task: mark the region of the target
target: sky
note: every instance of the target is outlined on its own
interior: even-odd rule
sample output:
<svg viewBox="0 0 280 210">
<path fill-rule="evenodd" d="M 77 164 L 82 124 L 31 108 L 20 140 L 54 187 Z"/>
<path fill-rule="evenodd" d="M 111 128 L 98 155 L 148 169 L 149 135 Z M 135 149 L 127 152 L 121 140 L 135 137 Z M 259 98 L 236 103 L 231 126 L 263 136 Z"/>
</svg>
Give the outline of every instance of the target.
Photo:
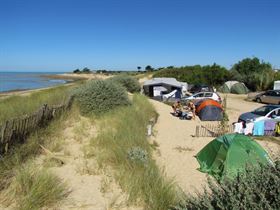
<svg viewBox="0 0 280 210">
<path fill-rule="evenodd" d="M 136 70 L 139 65 L 143 69 L 148 65 L 154 67 L 196 65 L 210 65 L 214 63 L 230 68 L 233 64 L 247 57 L 257 57 L 266 62 L 270 62 L 274 68 L 280 68 L 280 0 L 0 0 L 0 71 L 71 71 L 77 68 L 82 68 L 116 70 Z"/>
</svg>

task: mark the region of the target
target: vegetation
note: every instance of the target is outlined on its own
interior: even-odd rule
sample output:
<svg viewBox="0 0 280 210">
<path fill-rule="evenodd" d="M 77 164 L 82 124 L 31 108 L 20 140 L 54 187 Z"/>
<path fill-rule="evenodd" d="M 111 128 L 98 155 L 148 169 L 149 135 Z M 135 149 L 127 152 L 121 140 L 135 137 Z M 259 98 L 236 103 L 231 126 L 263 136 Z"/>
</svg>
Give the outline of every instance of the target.
<svg viewBox="0 0 280 210">
<path fill-rule="evenodd" d="M 132 93 L 139 92 L 140 92 L 141 88 L 140 84 L 137 79 L 131 76 L 125 75 L 119 75 L 114 77 L 113 77 L 109 79 L 110 81 L 119 83 L 120 84 L 124 87 L 125 87 L 127 91 Z"/>
<path fill-rule="evenodd" d="M 41 151 L 41 145 L 47 146 L 56 144 L 58 137 L 58 132 L 63 129 L 64 124 L 62 123 L 67 119 L 68 115 L 65 113 L 64 115 L 50 123 L 50 125 L 37 131 L 30 136 L 24 144 L 18 145 L 9 150 L 8 153 L 0 157 L 0 202 L 8 206 L 16 201 L 16 205 L 17 209 L 38 209 L 44 206 L 49 206 L 60 200 L 66 196 L 66 187 L 57 177 L 49 173 L 44 169 L 39 169 L 33 165 L 29 165 L 29 161 L 36 157 Z"/>
<path fill-rule="evenodd" d="M 225 96 L 222 103 L 223 109 L 222 115 L 222 119 L 219 123 L 219 126 L 220 132 L 222 135 L 228 133 L 229 124 L 228 126 L 229 118 L 227 112 L 227 96 Z"/>
<path fill-rule="evenodd" d="M 103 117 L 99 127 L 101 128 L 97 137 L 91 141 L 92 148 L 100 166 L 110 166 L 114 168 L 116 172 L 115 174 L 116 178 L 124 191 L 128 192 L 130 202 L 139 202 L 145 206 L 145 209 L 160 210 L 164 210 L 178 202 L 180 196 L 178 195 L 174 184 L 164 176 L 163 172 L 159 170 L 155 162 L 152 158 L 152 147 L 146 139 L 147 126 L 150 119 L 157 116 L 154 109 L 144 96 L 138 95 L 133 95 L 133 106 L 123 107 L 107 114 Z"/>
<path fill-rule="evenodd" d="M 169 67 L 162 70 L 156 72 L 153 76 L 154 77 L 173 77 L 179 80 L 180 81 L 186 82 L 190 84 L 205 84 L 213 86 L 221 85 L 222 84 L 230 78 L 230 75 L 228 70 L 227 69 L 216 64 L 211 65 L 213 66 L 202 66 L 198 65 L 194 66 L 186 66 L 178 68 L 171 68 L 174 66 L 169 66 Z"/>
<path fill-rule="evenodd" d="M 88 74 L 92 72 L 89 68 L 86 67 L 81 70 L 79 69 L 76 69 L 72 72 L 78 74 L 83 73 L 84 74 Z"/>
<path fill-rule="evenodd" d="M 145 68 L 146 71 L 149 72 L 154 71 L 154 68 L 149 65 L 148 64 Z"/>
<path fill-rule="evenodd" d="M 229 80 L 236 80 L 245 84 L 249 89 L 253 91 L 257 91 L 271 89 L 273 85 L 274 80 L 280 80 L 280 72 L 274 72 L 270 63 L 267 63 L 258 59 L 259 58 L 254 57 L 252 58 L 246 58 L 233 65 L 229 72 L 226 68 L 225 68 L 214 63 L 213 65 L 201 66 L 200 65 L 179 67 L 170 66 L 165 68 L 159 68 L 157 72 L 154 73 L 153 77 L 173 77 L 181 81 L 186 82 L 190 84 L 204 84 L 212 86 L 221 86 L 225 82 Z"/>
<path fill-rule="evenodd" d="M 96 115 L 100 115 L 113 109 L 117 107 L 126 105 L 130 105 L 130 102 L 128 98 L 127 93 L 124 87 L 117 83 L 113 82 L 109 80 L 103 81 L 105 80 L 94 80 L 88 82 L 80 87 L 75 91 L 75 95 L 78 102 L 80 106 L 80 110 L 82 114 L 87 115 L 92 114 Z"/>
<path fill-rule="evenodd" d="M 20 167 L 15 170 L 15 176 L 5 196 L 4 200 L 4 204 L 8 205 L 12 204 L 16 201 L 16 209 L 24 210 L 35 209 L 39 209 L 43 207 L 50 206 L 63 198 L 67 195 L 66 185 L 62 181 L 45 169 L 37 169 L 35 165 L 29 165 L 24 167 Z"/>
<path fill-rule="evenodd" d="M 30 114 L 38 110 L 44 104 L 52 105 L 56 105 L 64 103 L 69 97 L 71 93 L 71 88 L 73 87 L 67 86 L 61 86 L 57 87 L 44 90 L 37 91 L 29 95 L 21 96 L 19 95 L 1 99 L 0 108 L 1 112 L 0 117 L 0 126 L 4 121 L 21 116 Z"/>
<path fill-rule="evenodd" d="M 239 81 L 245 83 L 245 84 L 249 89 L 254 91 L 259 90 L 265 90 L 271 88 L 276 75 L 272 68 L 271 64 L 263 62 L 264 61 L 261 62 L 258 58 L 254 57 L 255 58 L 246 58 L 240 61 L 233 66 L 230 72 L 231 74 L 231 79 Z"/>
<path fill-rule="evenodd" d="M 224 210 L 235 209 L 280 209 L 280 196 L 279 192 L 280 184 L 280 163 L 276 162 L 275 166 L 263 166 L 256 169 L 250 169 L 248 168 L 245 174 L 241 174 L 232 181 L 226 181 L 221 183 L 217 183 L 210 180 L 208 181 L 210 190 L 205 189 L 204 193 L 194 196 L 190 197 L 186 200 L 184 204 L 181 204 L 171 209 L 176 210 L 199 209 L 205 210 L 210 209 Z"/>
</svg>

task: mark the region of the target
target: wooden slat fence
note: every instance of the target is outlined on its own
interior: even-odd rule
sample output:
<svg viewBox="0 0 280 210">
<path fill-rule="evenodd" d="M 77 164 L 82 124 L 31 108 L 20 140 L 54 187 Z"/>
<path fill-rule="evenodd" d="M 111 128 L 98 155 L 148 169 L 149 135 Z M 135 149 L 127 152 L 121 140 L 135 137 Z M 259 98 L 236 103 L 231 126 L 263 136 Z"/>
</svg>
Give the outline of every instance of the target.
<svg viewBox="0 0 280 210">
<path fill-rule="evenodd" d="M 61 115 L 64 111 L 68 110 L 71 106 L 73 101 L 73 97 L 70 97 L 65 103 L 60 105 L 54 106 L 49 106 L 46 104 L 42 106 L 39 110 L 30 115 L 17 118 L 9 120 L 0 125 L 0 155 L 5 153 L 14 145 L 18 143 L 24 143 L 27 136 L 31 133 L 35 131 L 39 128 L 46 126 L 51 120 Z"/>
<path fill-rule="evenodd" d="M 224 128 L 223 128 L 218 124 L 208 124 L 204 125 L 198 125 L 196 126 L 195 137 L 216 137 L 229 133 L 233 133 L 233 125 L 229 125 Z"/>
</svg>

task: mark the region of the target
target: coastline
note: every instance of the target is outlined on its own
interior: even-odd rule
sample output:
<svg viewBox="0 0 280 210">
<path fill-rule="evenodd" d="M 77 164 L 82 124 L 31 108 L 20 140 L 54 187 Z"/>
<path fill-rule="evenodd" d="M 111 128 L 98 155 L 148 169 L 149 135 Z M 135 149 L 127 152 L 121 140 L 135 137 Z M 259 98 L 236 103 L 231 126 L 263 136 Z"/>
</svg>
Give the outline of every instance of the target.
<svg viewBox="0 0 280 210">
<path fill-rule="evenodd" d="M 80 74 L 68 73 L 65 73 L 61 74 L 56 74 L 50 75 L 44 74 L 40 76 L 43 77 L 53 79 L 62 79 L 66 81 L 67 82 L 63 84 L 46 87 L 33 89 L 19 89 L 11 90 L 0 92 L 0 100 L 8 97 L 17 95 L 26 96 L 32 93 L 43 90 L 54 88 L 59 86 L 70 85 L 74 84 L 75 82 L 83 80 L 100 79 L 106 79 L 112 76 L 108 76 L 97 74 Z"/>
</svg>

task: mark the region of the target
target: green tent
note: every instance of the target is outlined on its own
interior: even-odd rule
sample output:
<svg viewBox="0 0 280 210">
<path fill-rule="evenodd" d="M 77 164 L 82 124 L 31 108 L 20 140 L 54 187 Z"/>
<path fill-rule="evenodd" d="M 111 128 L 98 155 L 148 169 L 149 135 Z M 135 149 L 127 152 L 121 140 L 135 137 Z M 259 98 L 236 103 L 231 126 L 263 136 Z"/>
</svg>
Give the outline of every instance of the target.
<svg viewBox="0 0 280 210">
<path fill-rule="evenodd" d="M 197 159 L 200 165 L 200 171 L 214 176 L 217 180 L 221 180 L 225 178 L 234 178 L 239 172 L 243 173 L 247 166 L 259 166 L 259 164 L 266 164 L 270 163 L 273 164 L 267 152 L 255 141 L 249 137 L 244 135 L 238 134 L 226 134 L 228 135 L 221 136 L 215 139 L 205 146 L 196 156 Z"/>
<path fill-rule="evenodd" d="M 244 83 L 237 83 L 235 84 L 231 87 L 230 92 L 236 94 L 247 94 L 249 91 L 247 87 L 246 87 Z"/>
<path fill-rule="evenodd" d="M 225 84 L 222 85 L 222 86 L 218 88 L 218 91 L 222 93 L 230 93 L 230 91 L 229 87 Z"/>
</svg>

